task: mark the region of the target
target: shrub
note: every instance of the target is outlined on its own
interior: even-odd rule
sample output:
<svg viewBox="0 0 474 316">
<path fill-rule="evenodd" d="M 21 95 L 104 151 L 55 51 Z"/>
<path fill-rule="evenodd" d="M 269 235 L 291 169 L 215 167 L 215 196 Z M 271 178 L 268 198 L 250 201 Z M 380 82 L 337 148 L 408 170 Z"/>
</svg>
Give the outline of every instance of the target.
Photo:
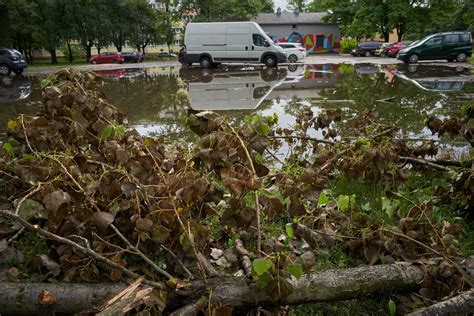
<svg viewBox="0 0 474 316">
<path fill-rule="evenodd" d="M 350 53 L 352 50 L 353 49 L 357 47 L 358 43 L 356 39 L 342 39 L 340 44 L 340 52 L 343 53 Z"/>
</svg>

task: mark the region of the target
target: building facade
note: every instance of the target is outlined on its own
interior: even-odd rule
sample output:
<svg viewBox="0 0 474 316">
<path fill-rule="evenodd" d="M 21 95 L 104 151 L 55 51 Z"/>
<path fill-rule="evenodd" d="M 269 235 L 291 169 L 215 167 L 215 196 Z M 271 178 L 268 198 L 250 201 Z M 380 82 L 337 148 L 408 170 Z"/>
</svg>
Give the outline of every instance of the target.
<svg viewBox="0 0 474 316">
<path fill-rule="evenodd" d="M 323 19 L 326 13 L 322 12 L 315 12 L 301 13 L 297 11 L 291 12 L 278 10 L 276 13 L 263 13 L 259 14 L 252 20 L 258 23 L 272 38 L 276 42 L 295 42 L 300 43 L 305 47 L 309 54 L 324 53 L 338 53 L 340 48 L 340 41 L 341 37 L 339 28 L 337 24 L 324 23 Z"/>
</svg>

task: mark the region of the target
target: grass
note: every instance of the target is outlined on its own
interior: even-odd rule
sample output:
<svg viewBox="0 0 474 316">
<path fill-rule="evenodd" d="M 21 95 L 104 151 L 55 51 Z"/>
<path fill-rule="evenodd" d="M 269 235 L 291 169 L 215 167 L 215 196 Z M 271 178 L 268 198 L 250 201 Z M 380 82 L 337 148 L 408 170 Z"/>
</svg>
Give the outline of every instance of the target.
<svg viewBox="0 0 474 316">
<path fill-rule="evenodd" d="M 27 68 L 35 68 L 56 67 L 64 67 L 71 66 L 84 65 L 89 63 L 85 60 L 80 59 L 80 60 L 77 59 L 70 63 L 68 61 L 59 59 L 57 64 L 51 64 L 51 60 L 35 60 L 33 64 L 29 64 Z"/>
<path fill-rule="evenodd" d="M 473 64 L 474 66 L 474 55 L 469 58 L 468 59 L 468 63 Z"/>
</svg>

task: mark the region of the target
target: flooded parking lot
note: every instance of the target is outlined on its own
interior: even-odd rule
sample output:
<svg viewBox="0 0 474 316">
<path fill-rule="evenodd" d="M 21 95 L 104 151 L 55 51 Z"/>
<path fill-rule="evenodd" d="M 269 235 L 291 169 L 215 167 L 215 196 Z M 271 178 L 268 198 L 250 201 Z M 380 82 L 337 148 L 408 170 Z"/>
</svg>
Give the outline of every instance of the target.
<svg viewBox="0 0 474 316">
<path fill-rule="evenodd" d="M 413 139 L 431 138 L 431 132 L 424 126 L 425 119 L 431 115 L 446 117 L 460 113 L 461 105 L 474 98 L 474 72 L 471 68 L 419 65 L 384 65 L 362 64 L 353 65 L 339 64 L 314 64 L 310 65 L 297 65 L 274 68 L 239 67 L 204 70 L 197 68 L 168 67 L 102 70 L 97 72 L 105 78 L 102 88 L 111 102 L 127 114 L 130 123 L 134 125 L 141 134 L 167 134 L 170 140 L 190 140 L 193 136 L 185 126 L 189 109 L 218 111 L 236 121 L 242 120 L 246 115 L 257 113 L 270 115 L 277 112 L 281 127 L 295 124 L 295 115 L 304 106 L 309 106 L 316 112 L 326 108 L 342 108 L 345 121 L 349 120 L 360 110 L 377 109 L 380 120 L 388 124 L 394 124 L 402 129 L 403 137 Z M 22 113 L 34 115 L 41 103 L 41 81 L 45 77 L 31 77 L 12 76 L 0 78 L 0 124 L 4 126 L 7 119 Z M 451 140 L 442 140 L 455 147 L 457 142 Z M 351 132 L 347 129 L 341 134 L 349 137 Z"/>
</svg>

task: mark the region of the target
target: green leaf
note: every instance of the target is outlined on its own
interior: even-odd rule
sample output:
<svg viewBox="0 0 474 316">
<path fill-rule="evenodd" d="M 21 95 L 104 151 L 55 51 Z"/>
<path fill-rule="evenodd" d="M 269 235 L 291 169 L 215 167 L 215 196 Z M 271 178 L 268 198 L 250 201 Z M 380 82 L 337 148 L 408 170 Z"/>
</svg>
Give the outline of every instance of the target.
<svg viewBox="0 0 474 316">
<path fill-rule="evenodd" d="M 292 227 L 292 223 L 287 223 L 285 227 L 286 231 L 287 234 L 289 238 L 293 239 L 294 237 L 294 231 Z"/>
<path fill-rule="evenodd" d="M 299 279 L 301 276 L 303 272 L 303 268 L 301 264 L 289 264 L 287 267 L 288 272 L 293 275 L 296 279 Z"/>
<path fill-rule="evenodd" d="M 329 199 L 327 193 L 326 189 L 325 191 L 324 189 L 320 194 L 318 198 L 318 206 L 322 206 L 328 203 Z"/>
<path fill-rule="evenodd" d="M 369 202 L 366 203 L 361 205 L 361 209 L 367 212 L 370 211 L 371 207 Z"/>
<path fill-rule="evenodd" d="M 42 90 L 47 87 L 51 85 L 53 83 L 48 79 L 43 79 L 41 82 L 41 88 Z"/>
<path fill-rule="evenodd" d="M 108 140 L 112 135 L 114 131 L 114 129 L 112 125 L 108 125 L 108 126 L 104 128 L 101 132 L 101 133 L 100 137 L 102 141 Z"/>
<path fill-rule="evenodd" d="M 389 199 L 385 197 L 382 197 L 382 210 L 385 211 L 389 218 L 392 219 L 395 211 L 398 207 L 400 205 L 400 201 L 396 199 L 392 200 Z"/>
<path fill-rule="evenodd" d="M 257 275 L 257 276 L 261 276 L 271 268 L 273 264 L 271 260 L 269 259 L 255 259 L 252 264 L 253 268 Z"/>
<path fill-rule="evenodd" d="M 391 298 L 388 303 L 388 307 L 390 316 L 395 316 L 396 312 L 396 305 L 395 303 Z"/>
<path fill-rule="evenodd" d="M 3 149 L 6 151 L 9 156 L 13 156 L 14 154 L 13 146 L 9 143 L 4 143 L 3 145 Z"/>
<path fill-rule="evenodd" d="M 350 203 L 350 197 L 346 195 L 339 195 L 338 199 L 337 200 L 337 205 L 340 211 L 345 211 L 349 209 Z"/>
<path fill-rule="evenodd" d="M 267 136 L 270 130 L 270 128 L 268 124 L 266 124 L 262 123 L 257 126 L 257 131 L 260 135 Z"/>
</svg>

